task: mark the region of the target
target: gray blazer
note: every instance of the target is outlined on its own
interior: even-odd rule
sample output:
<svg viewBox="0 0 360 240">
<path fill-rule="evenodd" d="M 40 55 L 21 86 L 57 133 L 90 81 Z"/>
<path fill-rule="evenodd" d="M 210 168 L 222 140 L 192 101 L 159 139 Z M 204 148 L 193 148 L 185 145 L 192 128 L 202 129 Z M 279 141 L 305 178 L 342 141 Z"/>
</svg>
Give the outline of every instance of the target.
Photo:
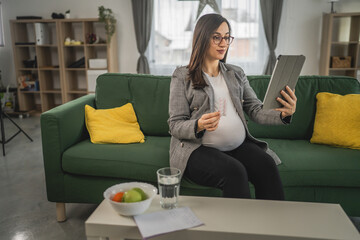
<svg viewBox="0 0 360 240">
<path fill-rule="evenodd" d="M 203 134 L 195 134 L 197 120 L 205 113 L 214 112 L 214 91 L 207 77 L 204 74 L 204 79 L 208 85 L 202 89 L 193 89 L 191 81 L 185 80 L 189 70 L 184 66 L 176 69 L 173 74 L 170 85 L 169 108 L 169 117 L 168 122 L 171 136 L 170 151 L 170 166 L 179 168 L 183 174 L 189 158 L 192 152 L 202 144 L 201 138 Z M 254 121 L 261 124 L 266 124 L 277 125 L 284 124 L 280 117 L 280 112 L 273 110 L 262 110 L 262 103 L 257 97 L 254 91 L 251 87 L 244 72 L 240 67 L 220 62 L 220 69 L 224 77 L 226 83 L 229 90 L 230 96 L 239 115 L 246 129 L 246 137 L 257 144 L 269 154 L 272 156 L 277 165 L 281 163 L 279 158 L 273 151 L 269 149 L 267 143 L 254 138 L 249 132 L 244 114 L 244 112 Z"/>
</svg>

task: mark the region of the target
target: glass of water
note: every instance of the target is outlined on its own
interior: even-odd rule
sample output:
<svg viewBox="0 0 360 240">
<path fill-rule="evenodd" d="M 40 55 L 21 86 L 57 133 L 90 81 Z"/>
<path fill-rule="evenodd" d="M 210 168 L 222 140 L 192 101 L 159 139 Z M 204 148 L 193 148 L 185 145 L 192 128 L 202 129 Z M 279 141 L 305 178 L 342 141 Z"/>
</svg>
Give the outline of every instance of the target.
<svg viewBox="0 0 360 240">
<path fill-rule="evenodd" d="M 164 167 L 166 168 L 162 168 L 157 171 L 158 185 L 160 197 L 160 203 L 162 208 L 167 209 L 172 209 L 177 207 L 179 192 L 180 188 L 181 174 L 181 170 L 171 167 Z"/>
</svg>

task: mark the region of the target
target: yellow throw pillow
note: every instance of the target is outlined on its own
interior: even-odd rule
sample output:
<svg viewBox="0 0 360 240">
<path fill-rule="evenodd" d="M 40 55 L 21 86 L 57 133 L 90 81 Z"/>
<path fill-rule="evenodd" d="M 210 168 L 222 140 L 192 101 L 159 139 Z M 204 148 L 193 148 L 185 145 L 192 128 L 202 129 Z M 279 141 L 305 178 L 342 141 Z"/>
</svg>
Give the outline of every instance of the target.
<svg viewBox="0 0 360 240">
<path fill-rule="evenodd" d="M 140 129 L 133 107 L 131 103 L 128 103 L 120 107 L 109 109 L 99 109 L 97 110 L 88 105 L 85 106 L 85 116 L 86 126 L 88 131 L 90 135 L 91 143 L 144 143 L 144 136 Z"/>
<path fill-rule="evenodd" d="M 360 149 L 360 94 L 349 94 L 344 96 L 330 93 L 323 92 L 317 94 L 317 107 L 315 119 L 313 135 L 309 142 L 313 143 L 326 144 L 340 147 L 356 149 Z"/>
</svg>

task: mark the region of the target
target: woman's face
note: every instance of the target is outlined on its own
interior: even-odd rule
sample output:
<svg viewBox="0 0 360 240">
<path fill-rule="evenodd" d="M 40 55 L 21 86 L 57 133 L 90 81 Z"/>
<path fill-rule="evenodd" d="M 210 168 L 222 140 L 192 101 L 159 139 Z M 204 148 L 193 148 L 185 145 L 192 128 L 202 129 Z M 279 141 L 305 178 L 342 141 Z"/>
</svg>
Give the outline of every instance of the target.
<svg viewBox="0 0 360 240">
<path fill-rule="evenodd" d="M 221 38 L 224 37 L 230 37 L 229 28 L 226 22 L 223 22 L 218 28 L 212 35 L 210 39 L 209 49 L 208 49 L 207 53 L 206 58 L 211 61 L 215 60 L 219 60 L 223 59 L 225 55 L 229 45 L 226 43 L 225 39 L 221 39 L 219 44 L 214 43 Z"/>
</svg>

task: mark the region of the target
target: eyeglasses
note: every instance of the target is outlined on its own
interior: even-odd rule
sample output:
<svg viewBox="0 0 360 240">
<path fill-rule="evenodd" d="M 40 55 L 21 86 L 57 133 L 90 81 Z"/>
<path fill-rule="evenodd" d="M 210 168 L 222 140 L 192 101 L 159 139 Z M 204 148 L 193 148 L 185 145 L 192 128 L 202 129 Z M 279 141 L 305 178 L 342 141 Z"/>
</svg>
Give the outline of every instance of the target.
<svg viewBox="0 0 360 240">
<path fill-rule="evenodd" d="M 222 41 L 224 39 L 226 44 L 229 45 L 233 42 L 234 37 L 230 36 L 220 37 L 222 36 L 216 35 L 212 37 L 214 44 L 219 45 Z"/>
</svg>

